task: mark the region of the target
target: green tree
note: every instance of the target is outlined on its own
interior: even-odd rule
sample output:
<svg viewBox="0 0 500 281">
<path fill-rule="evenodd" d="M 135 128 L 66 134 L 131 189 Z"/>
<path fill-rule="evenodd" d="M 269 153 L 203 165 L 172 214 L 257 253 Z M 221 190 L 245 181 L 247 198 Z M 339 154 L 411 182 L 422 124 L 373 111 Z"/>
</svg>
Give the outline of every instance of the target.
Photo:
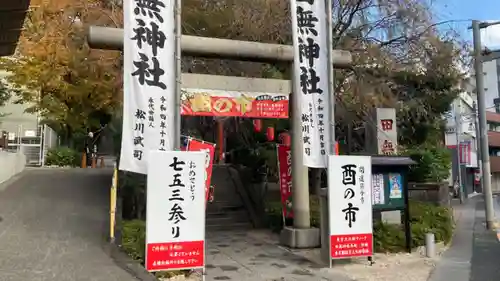
<svg viewBox="0 0 500 281">
<path fill-rule="evenodd" d="M 0 118 L 1 118 L 8 114 L 9 113 L 3 112 L 2 112 L 1 108 L 10 100 L 11 96 L 11 90 L 8 86 L 4 79 L 0 79 Z M 1 119 L 0 120 L 1 123 Z"/>
</svg>

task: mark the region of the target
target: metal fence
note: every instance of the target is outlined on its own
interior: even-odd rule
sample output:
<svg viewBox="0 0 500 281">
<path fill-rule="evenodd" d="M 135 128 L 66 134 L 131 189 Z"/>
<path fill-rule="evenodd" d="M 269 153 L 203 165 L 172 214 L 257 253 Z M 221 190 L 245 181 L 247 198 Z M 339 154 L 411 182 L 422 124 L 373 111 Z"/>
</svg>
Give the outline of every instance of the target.
<svg viewBox="0 0 500 281">
<path fill-rule="evenodd" d="M 21 152 L 26 155 L 27 166 L 43 166 L 47 152 L 58 144 L 58 137 L 54 130 L 45 125 L 38 126 L 36 133 L 34 134 L 27 135 L 23 132 L 21 126 L 18 130 L 18 132 L 7 132 L 9 133 L 7 150 Z"/>
</svg>

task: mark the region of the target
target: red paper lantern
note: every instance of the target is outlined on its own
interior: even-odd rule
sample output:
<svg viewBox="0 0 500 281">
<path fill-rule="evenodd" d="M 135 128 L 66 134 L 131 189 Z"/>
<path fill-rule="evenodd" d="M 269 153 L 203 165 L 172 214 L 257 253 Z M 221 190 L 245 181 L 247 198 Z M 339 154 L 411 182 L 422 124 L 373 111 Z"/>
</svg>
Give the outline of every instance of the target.
<svg viewBox="0 0 500 281">
<path fill-rule="evenodd" d="M 267 127 L 266 134 L 267 140 L 270 141 L 274 141 L 275 137 L 275 131 L 274 127 Z"/>
<path fill-rule="evenodd" d="M 291 146 L 291 137 L 289 133 L 290 132 L 284 132 L 280 134 L 280 138 L 283 145 L 287 146 Z"/>
<path fill-rule="evenodd" d="M 262 130 L 262 120 L 258 119 L 254 119 L 256 120 L 253 120 L 253 123 L 255 132 L 261 132 Z"/>
</svg>

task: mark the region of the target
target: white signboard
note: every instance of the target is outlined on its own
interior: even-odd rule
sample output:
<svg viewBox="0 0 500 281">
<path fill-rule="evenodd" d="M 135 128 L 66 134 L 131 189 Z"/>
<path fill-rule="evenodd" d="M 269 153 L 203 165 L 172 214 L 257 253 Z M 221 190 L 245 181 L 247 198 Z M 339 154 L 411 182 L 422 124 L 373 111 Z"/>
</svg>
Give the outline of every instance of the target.
<svg viewBox="0 0 500 281">
<path fill-rule="evenodd" d="M 371 156 L 341 156 L 333 155 L 328 157 L 328 191 L 330 230 L 330 255 L 332 259 L 373 256 L 373 250 L 372 203 L 371 194 L 371 185 L 372 181 L 371 164 Z"/>
<path fill-rule="evenodd" d="M 148 160 L 147 193 L 146 244 L 146 270 L 151 271 L 160 271 L 199 268 L 203 268 L 205 261 L 204 245 L 205 235 L 205 162 L 206 154 L 200 151 L 192 152 L 168 151 L 170 152 L 152 151 Z"/>
<path fill-rule="evenodd" d="M 124 5 L 124 97 L 122 141 L 120 161 L 120 169 L 133 172 L 145 174 L 146 170 L 149 152 L 156 150 L 168 151 L 173 149 L 175 132 L 174 119 L 176 91 L 175 71 L 174 0 L 141 1 L 125 0 Z"/>
<path fill-rule="evenodd" d="M 329 100 L 328 83 L 329 79 L 328 54 L 328 47 L 325 1 L 321 0 L 291 0 L 292 16 L 292 25 L 294 53 L 294 69 L 296 88 L 299 92 L 300 98 L 304 156 L 304 166 L 316 168 L 327 168 L 327 158 L 330 149 L 329 132 L 330 128 L 329 113 Z"/>
<path fill-rule="evenodd" d="M 385 183 L 383 174 L 373 174 L 372 177 L 372 203 L 373 205 L 380 204 L 384 204 L 385 202 Z"/>
<path fill-rule="evenodd" d="M 33 130 L 25 130 L 24 135 L 26 137 L 36 137 L 36 132 Z"/>
</svg>

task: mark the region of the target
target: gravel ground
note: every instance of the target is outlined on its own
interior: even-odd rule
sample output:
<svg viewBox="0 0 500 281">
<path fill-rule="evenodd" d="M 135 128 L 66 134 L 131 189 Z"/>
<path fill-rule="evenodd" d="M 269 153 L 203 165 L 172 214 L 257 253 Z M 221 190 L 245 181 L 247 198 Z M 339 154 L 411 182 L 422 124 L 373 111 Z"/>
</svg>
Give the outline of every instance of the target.
<svg viewBox="0 0 500 281">
<path fill-rule="evenodd" d="M 316 268 L 315 271 L 320 272 L 322 276 L 341 274 L 355 281 L 427 281 L 427 280 L 437 261 L 439 261 L 441 253 L 447 248 L 441 244 L 436 244 L 436 257 L 432 259 L 425 257 L 425 253 L 423 248 L 419 248 L 410 254 L 405 253 L 395 254 L 376 254 L 374 257 L 375 264 L 370 266 L 366 259 L 354 259 L 350 261 L 340 261 L 332 268 Z M 320 264 L 319 255 L 319 249 L 313 249 L 311 250 L 295 250 L 291 251 L 296 255 L 304 258 L 314 263 Z M 252 239 L 263 241 L 268 241 L 274 246 L 279 247 L 276 243 L 276 236 L 267 232 L 256 231 L 251 234 Z M 200 281 L 202 276 L 198 274 L 194 274 L 189 277 L 179 276 L 168 279 L 163 279 L 163 281 Z M 286 281 L 285 278 L 280 281 Z"/>
</svg>

